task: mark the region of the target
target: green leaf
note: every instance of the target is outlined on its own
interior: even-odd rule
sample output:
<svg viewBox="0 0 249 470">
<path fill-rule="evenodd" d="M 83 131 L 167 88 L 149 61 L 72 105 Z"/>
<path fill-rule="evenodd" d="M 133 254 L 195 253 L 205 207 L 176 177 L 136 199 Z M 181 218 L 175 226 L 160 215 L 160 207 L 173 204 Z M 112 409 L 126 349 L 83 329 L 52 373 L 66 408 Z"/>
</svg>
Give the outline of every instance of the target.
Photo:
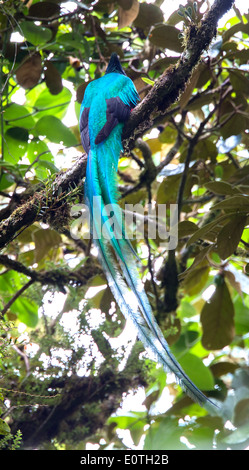
<svg viewBox="0 0 249 470">
<path fill-rule="evenodd" d="M 211 91 L 209 94 L 200 94 L 200 96 L 197 94 L 195 99 L 190 101 L 191 102 L 187 105 L 187 109 L 190 110 L 199 110 L 204 106 L 214 101 L 215 97 L 216 97 L 216 93 Z"/>
<path fill-rule="evenodd" d="M 244 301 L 239 297 L 238 296 L 234 302 L 235 314 L 235 324 L 236 334 L 241 335 L 247 334 L 249 330 L 249 316 L 248 314 L 249 308 L 248 301 L 245 305 L 246 300 L 247 302 L 248 296 Z"/>
<path fill-rule="evenodd" d="M 11 431 L 9 426 L 8 425 L 4 420 L 0 418 L 0 435 L 6 435 L 10 434 Z"/>
<path fill-rule="evenodd" d="M 27 159 L 28 157 L 30 163 L 33 163 L 34 160 L 38 158 L 39 155 L 43 158 L 50 161 L 53 161 L 53 157 L 46 143 L 38 138 L 34 138 L 29 143 L 27 149 Z M 40 161 L 39 158 L 38 161 Z"/>
<path fill-rule="evenodd" d="M 144 427 L 147 421 L 147 412 L 133 412 L 131 411 L 121 416 L 109 417 L 108 424 L 113 428 L 114 426 L 120 429 L 129 429 L 130 433 L 135 445 L 138 445 L 141 437 L 144 433 Z"/>
<path fill-rule="evenodd" d="M 35 127 L 35 131 L 37 136 L 45 136 L 52 142 L 58 143 L 62 143 L 66 146 L 73 146 L 78 143 L 76 138 L 69 128 L 68 128 L 56 117 L 50 115 L 42 117 L 36 124 Z"/>
<path fill-rule="evenodd" d="M 152 80 L 146 77 L 141 77 L 144 82 L 150 85 L 154 86 L 155 82 Z"/>
<path fill-rule="evenodd" d="M 39 170 L 42 167 L 46 169 L 50 170 L 50 173 L 53 174 L 59 171 L 58 169 L 51 161 L 47 160 L 40 159 L 39 162 Z"/>
<path fill-rule="evenodd" d="M 183 319 L 185 318 L 189 318 L 196 315 L 197 313 L 196 309 L 195 308 L 189 301 L 183 300 L 182 300 L 177 310 L 177 314 Z"/>
<path fill-rule="evenodd" d="M 175 175 L 168 177 L 170 178 L 165 178 L 160 184 L 157 193 L 157 204 L 160 204 L 175 203 L 177 197 L 178 189 L 179 182 L 181 178 L 181 174 L 177 174 Z"/>
<path fill-rule="evenodd" d="M 136 18 L 139 12 L 139 5 L 140 7 L 138 0 L 131 0 L 131 2 L 127 2 L 127 0 L 123 1 L 119 1 L 118 18 L 118 25 L 119 29 L 126 27 L 131 25 L 131 24 Z"/>
<path fill-rule="evenodd" d="M 5 134 L 12 138 L 19 141 L 23 142 L 27 142 L 29 138 L 29 133 L 27 129 L 20 127 L 10 127 Z"/>
<path fill-rule="evenodd" d="M 222 419 L 215 416 L 206 415 L 206 416 L 198 418 L 195 423 L 195 426 L 191 429 L 191 433 L 188 432 L 185 434 L 191 444 L 196 446 L 196 450 L 214 450 L 214 444 L 215 430 L 222 427 Z"/>
<path fill-rule="evenodd" d="M 37 263 L 42 260 L 50 250 L 52 248 L 56 248 L 60 245 L 61 241 L 61 236 L 55 230 L 49 229 L 38 229 L 33 233 L 32 237 L 35 244 L 35 260 Z"/>
<path fill-rule="evenodd" d="M 243 24 L 245 23 L 242 22 L 235 24 L 227 29 L 223 34 L 223 41 L 225 42 L 229 40 L 232 36 L 241 31 L 248 35 L 249 33 L 249 23 Z"/>
<path fill-rule="evenodd" d="M 9 310 L 18 317 L 18 319 L 30 327 L 35 327 L 38 321 L 38 305 L 31 299 L 24 295 L 18 297 L 12 304 Z M 2 275 L 0 281 L 0 298 L 3 299 L 4 303 L 12 299 L 14 294 L 24 286 L 23 275 L 11 270 Z"/>
<path fill-rule="evenodd" d="M 150 69 L 152 70 L 156 70 L 162 73 L 167 67 L 171 65 L 176 63 L 178 60 L 179 59 L 178 56 L 168 56 L 170 57 L 166 57 L 156 60 L 151 65 Z"/>
<path fill-rule="evenodd" d="M 32 111 L 31 108 L 14 103 L 12 103 L 9 107 L 5 109 L 4 114 L 4 120 L 6 125 L 9 126 L 14 126 L 24 128 L 30 130 L 34 127 L 35 123 L 33 116 L 31 114 Z"/>
<path fill-rule="evenodd" d="M 182 42 L 179 36 L 181 32 L 177 28 L 171 25 L 166 24 L 156 25 L 149 36 L 151 42 L 158 47 L 165 48 L 178 52 L 183 52 L 183 47 Z"/>
<path fill-rule="evenodd" d="M 234 322 L 234 308 L 226 282 L 224 280 L 220 284 L 216 286 L 216 290 L 209 301 L 205 303 L 201 313 L 201 321 L 203 329 L 202 343 L 205 348 L 209 350 L 214 349 L 221 349 L 232 342 L 235 333 Z"/>
<path fill-rule="evenodd" d="M 16 127 L 14 128 L 9 128 L 4 136 L 4 147 L 5 151 L 4 155 L 6 160 L 14 163 L 15 162 L 17 163 L 24 155 L 26 151 L 27 147 L 28 134 L 26 130 L 21 128 Z"/>
<path fill-rule="evenodd" d="M 60 45 L 61 44 L 68 50 L 76 49 L 77 50 L 79 49 L 79 45 L 82 49 L 82 43 L 83 43 L 81 35 L 74 32 L 68 32 L 70 33 L 65 33 L 57 37 L 57 41 Z"/>
<path fill-rule="evenodd" d="M 205 366 L 200 358 L 189 352 L 182 356 L 178 359 L 180 364 L 186 373 L 198 388 L 202 390 L 214 390 L 214 379 L 212 374 L 208 367 Z"/>
<path fill-rule="evenodd" d="M 237 210 L 247 212 L 249 209 L 249 196 L 239 195 L 238 196 L 234 196 L 226 199 L 214 205 L 213 208 L 215 210 L 219 209 L 230 210 Z"/>
<path fill-rule="evenodd" d="M 201 291 L 205 286 L 208 280 L 210 268 L 208 264 L 205 259 L 202 262 L 192 268 L 189 269 L 183 281 L 183 286 L 185 291 L 191 296 L 195 295 Z"/>
<path fill-rule="evenodd" d="M 18 319 L 29 327 L 33 328 L 37 325 L 38 321 L 38 306 L 35 302 L 30 299 L 26 297 L 19 297 L 12 305 L 10 308 L 11 312 L 17 315 Z"/>
<path fill-rule="evenodd" d="M 205 187 L 215 194 L 226 195 L 230 195 L 230 196 L 238 193 L 239 191 L 238 189 L 231 184 L 227 182 L 223 181 L 211 181 L 207 183 L 205 183 Z"/>
<path fill-rule="evenodd" d="M 155 5 L 146 3 L 145 2 L 139 4 L 139 12 L 134 22 L 134 25 L 139 28 L 144 29 L 145 29 L 157 23 L 161 23 L 163 21 L 164 17 L 163 18 L 163 13 L 159 7 Z"/>
<path fill-rule="evenodd" d="M 133 426 L 139 421 L 143 423 L 143 425 L 146 424 L 146 416 L 147 416 L 146 412 L 131 412 L 133 411 L 129 412 L 124 415 L 112 417 L 109 418 L 108 423 L 115 423 L 117 428 L 121 429 L 125 429 L 129 428 Z"/>
<path fill-rule="evenodd" d="M 182 334 L 181 335 L 177 342 L 171 346 L 172 353 L 174 354 L 177 359 L 178 360 L 187 353 L 188 353 L 190 348 L 194 347 L 199 341 L 199 336 L 200 336 L 198 332 L 194 330 L 189 330 Z"/>
<path fill-rule="evenodd" d="M 246 423 L 235 430 L 227 436 L 226 437 L 222 439 L 222 441 L 229 445 L 235 445 L 243 442 L 248 440 L 249 432 L 249 423 Z"/>
<path fill-rule="evenodd" d="M 27 21 L 22 21 L 24 22 L 20 23 L 20 28 L 22 33 L 26 39 L 28 41 L 34 45 L 35 46 L 40 46 L 48 42 L 52 37 L 52 32 L 50 29 L 40 25 L 36 25 L 35 22 Z"/>
<path fill-rule="evenodd" d="M 220 257 L 224 260 L 234 253 L 241 239 L 242 234 L 245 226 L 247 222 L 247 215 L 241 215 L 235 217 L 223 227 L 218 235 L 217 240 L 217 250 Z"/>
<path fill-rule="evenodd" d="M 168 125 L 167 127 L 166 125 L 162 132 L 161 131 L 158 138 L 160 140 L 158 141 L 169 144 L 171 143 L 174 144 L 177 137 L 177 131 Z"/>
<path fill-rule="evenodd" d="M 37 3 L 33 1 L 31 6 L 29 8 L 29 15 L 33 17 L 40 18 L 51 18 L 60 14 L 60 6 L 50 1 L 44 1 Z"/>
<path fill-rule="evenodd" d="M 234 373 L 235 370 L 239 367 L 238 365 L 231 362 L 225 361 L 221 361 L 214 364 L 210 367 L 215 377 L 219 377 L 225 375 L 229 373 Z"/>
<path fill-rule="evenodd" d="M 37 98 L 34 103 L 34 107 L 39 111 L 37 115 L 39 119 L 45 115 L 52 115 L 58 119 L 62 119 L 65 115 L 72 97 L 72 94 L 68 88 L 64 87 L 62 91 L 56 95 L 52 95 L 47 88 L 41 92 Z"/>
<path fill-rule="evenodd" d="M 230 71 L 229 74 L 231 83 L 235 91 L 246 94 L 248 97 L 249 93 L 249 81 L 246 77 L 244 73 L 237 70 L 235 71 Z"/>
<path fill-rule="evenodd" d="M 14 182 L 15 180 L 13 175 L 9 174 L 2 173 L 0 180 L 0 190 L 5 190 L 5 189 L 10 187 Z M 3 163 L 5 163 L 4 161 Z"/>
<path fill-rule="evenodd" d="M 40 53 L 36 51 L 36 53 L 26 56 L 21 64 L 16 71 L 16 77 L 17 83 L 25 89 L 31 89 L 36 86 L 39 82 L 41 77 L 42 71 L 42 61 Z"/>
<path fill-rule="evenodd" d="M 192 153 L 191 160 L 206 160 L 210 159 L 212 162 L 216 163 L 216 159 L 218 152 L 216 146 L 212 141 L 207 138 L 207 139 L 200 140 L 194 148 L 193 152 Z M 185 162 L 187 151 L 187 147 L 185 147 L 185 148 L 181 154 L 180 160 L 181 162 Z"/>
<path fill-rule="evenodd" d="M 225 122 L 225 123 L 221 128 L 220 132 L 223 139 L 226 139 L 234 135 L 243 134 L 244 130 L 248 128 L 249 122 L 248 116 L 244 113 L 240 112 L 242 113 L 237 113 L 231 117 L 231 113 L 223 114 L 222 118 Z"/>
<path fill-rule="evenodd" d="M 223 226 L 226 219 L 232 217 L 233 213 L 229 214 L 226 214 L 222 216 L 218 217 L 213 221 L 205 225 L 197 230 L 190 238 L 187 243 L 187 247 L 194 243 L 198 240 L 202 239 L 203 240 L 216 240 L 216 238 L 219 232 Z"/>
<path fill-rule="evenodd" d="M 198 230 L 198 226 L 192 222 L 187 220 L 183 221 L 178 223 L 178 238 L 180 239 L 188 236 L 192 234 Z"/>
<path fill-rule="evenodd" d="M 144 446 L 144 450 L 172 450 L 185 449 L 186 451 L 186 447 L 180 440 L 181 435 L 182 437 L 183 432 L 183 428 L 179 426 L 178 418 L 167 417 L 162 420 L 158 420 L 150 426 L 146 436 Z"/>
<path fill-rule="evenodd" d="M 41 83 L 40 83 L 33 88 L 27 91 L 26 94 L 26 102 L 25 106 L 30 107 L 34 107 L 36 101 L 40 95 L 44 90 L 47 90 L 47 87 L 45 81 Z M 52 95 L 51 96 L 52 98 Z"/>
</svg>

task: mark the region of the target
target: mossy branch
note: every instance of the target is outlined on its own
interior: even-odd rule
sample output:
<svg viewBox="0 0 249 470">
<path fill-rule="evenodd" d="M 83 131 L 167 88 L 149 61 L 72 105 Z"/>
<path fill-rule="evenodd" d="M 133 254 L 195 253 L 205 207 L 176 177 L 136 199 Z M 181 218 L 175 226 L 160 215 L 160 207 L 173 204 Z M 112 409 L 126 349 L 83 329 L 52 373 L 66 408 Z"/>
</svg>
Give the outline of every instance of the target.
<svg viewBox="0 0 249 470">
<path fill-rule="evenodd" d="M 48 189 L 42 186 L 43 189 L 37 190 L 34 194 L 30 196 L 28 200 L 18 206 L 11 214 L 11 215 L 1 222 L 0 227 L 0 249 L 5 247 L 23 228 L 29 226 L 35 222 L 41 220 L 43 217 L 42 208 L 47 206 L 49 202 L 48 197 Z M 86 164 L 86 157 L 83 156 L 79 158 L 71 168 L 65 172 L 59 173 L 54 180 L 51 195 L 54 200 L 58 195 L 58 199 L 61 199 L 61 195 L 68 192 L 69 189 L 74 185 L 82 185 L 82 180 L 85 174 Z M 65 200 L 63 198 L 63 204 Z"/>
</svg>

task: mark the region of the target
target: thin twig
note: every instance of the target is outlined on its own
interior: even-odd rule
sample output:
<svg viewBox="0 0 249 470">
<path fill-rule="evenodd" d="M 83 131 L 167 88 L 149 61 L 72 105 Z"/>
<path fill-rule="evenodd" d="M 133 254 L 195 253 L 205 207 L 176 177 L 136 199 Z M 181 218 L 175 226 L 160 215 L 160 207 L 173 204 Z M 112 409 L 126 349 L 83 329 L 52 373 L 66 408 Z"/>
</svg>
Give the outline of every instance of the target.
<svg viewBox="0 0 249 470">
<path fill-rule="evenodd" d="M 33 284 L 34 281 L 32 279 L 26 283 L 22 288 L 18 290 L 10 300 L 3 308 L 1 312 L 1 316 L 3 319 L 4 314 L 8 311 L 11 306 L 15 301 L 19 297 L 27 290 L 29 286 Z"/>
</svg>

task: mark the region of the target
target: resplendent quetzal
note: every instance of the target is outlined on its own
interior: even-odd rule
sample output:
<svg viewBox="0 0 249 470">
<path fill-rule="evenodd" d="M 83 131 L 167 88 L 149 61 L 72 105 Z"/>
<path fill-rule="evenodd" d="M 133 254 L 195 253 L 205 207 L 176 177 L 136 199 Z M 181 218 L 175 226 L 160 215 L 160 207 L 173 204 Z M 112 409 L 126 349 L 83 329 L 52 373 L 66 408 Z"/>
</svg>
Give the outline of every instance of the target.
<svg viewBox="0 0 249 470">
<path fill-rule="evenodd" d="M 89 83 L 85 91 L 80 113 L 80 131 L 83 146 L 88 155 L 85 185 L 85 196 L 91 218 L 91 229 L 95 245 L 98 247 L 99 256 L 112 292 L 123 314 L 132 320 L 140 339 L 165 369 L 174 373 L 179 383 L 192 398 L 203 406 L 217 407 L 194 385 L 170 351 L 167 343 L 155 319 L 141 280 L 138 273 L 132 246 L 125 236 L 125 232 L 121 209 L 118 210 L 117 170 L 120 153 L 123 149 L 121 138 L 124 123 L 129 117 L 131 111 L 137 104 L 139 97 L 131 79 L 127 77 L 121 65 L 117 55 L 113 53 L 104 76 Z M 113 212 L 116 214 L 113 220 Z"/>
</svg>

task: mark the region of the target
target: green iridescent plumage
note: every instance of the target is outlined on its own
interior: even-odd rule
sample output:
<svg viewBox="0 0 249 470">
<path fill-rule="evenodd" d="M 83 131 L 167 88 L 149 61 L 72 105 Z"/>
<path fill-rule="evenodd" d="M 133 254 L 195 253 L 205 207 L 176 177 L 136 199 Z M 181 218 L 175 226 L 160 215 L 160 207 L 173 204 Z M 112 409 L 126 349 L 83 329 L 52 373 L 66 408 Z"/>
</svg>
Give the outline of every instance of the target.
<svg viewBox="0 0 249 470">
<path fill-rule="evenodd" d="M 163 365 L 166 370 L 174 373 L 180 384 L 193 399 L 203 406 L 212 408 L 216 407 L 191 381 L 172 354 L 166 341 L 155 319 L 148 299 L 138 272 L 132 246 L 125 236 L 122 213 L 118 207 L 117 174 L 118 162 L 122 146 L 121 136 L 124 123 L 129 117 L 131 110 L 136 104 L 139 98 L 133 83 L 124 73 L 117 56 L 113 54 L 104 76 L 92 82 L 87 86 L 81 108 L 80 121 L 80 128 L 83 147 L 88 155 L 85 186 L 86 201 L 91 215 L 91 228 L 94 242 L 98 249 L 100 259 L 110 287 L 121 310 L 126 317 L 132 319 L 140 339 L 157 360 Z M 110 220 L 110 204 L 115 211 L 115 231 L 113 231 L 113 216 Z"/>
</svg>

